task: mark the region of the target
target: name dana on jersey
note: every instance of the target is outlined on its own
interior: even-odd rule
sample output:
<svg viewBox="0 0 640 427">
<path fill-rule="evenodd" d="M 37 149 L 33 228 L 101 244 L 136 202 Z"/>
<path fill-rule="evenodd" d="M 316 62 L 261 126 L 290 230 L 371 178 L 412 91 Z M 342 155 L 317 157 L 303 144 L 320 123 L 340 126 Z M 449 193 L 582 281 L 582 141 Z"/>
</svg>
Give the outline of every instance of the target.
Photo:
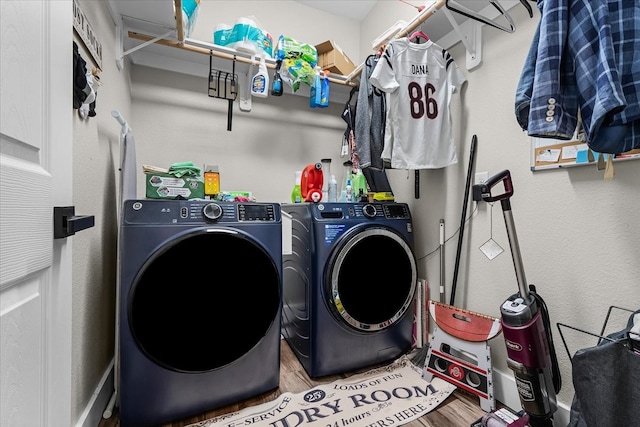
<svg viewBox="0 0 640 427">
<path fill-rule="evenodd" d="M 421 63 L 406 61 L 401 67 L 402 72 L 401 72 L 404 77 L 422 79 L 427 78 L 430 80 L 438 80 L 440 77 L 440 67 L 435 64 Z"/>
<path fill-rule="evenodd" d="M 418 76 L 425 75 L 423 76 L 428 76 L 429 74 L 429 68 L 428 64 L 410 64 L 410 71 L 411 75 Z"/>
</svg>

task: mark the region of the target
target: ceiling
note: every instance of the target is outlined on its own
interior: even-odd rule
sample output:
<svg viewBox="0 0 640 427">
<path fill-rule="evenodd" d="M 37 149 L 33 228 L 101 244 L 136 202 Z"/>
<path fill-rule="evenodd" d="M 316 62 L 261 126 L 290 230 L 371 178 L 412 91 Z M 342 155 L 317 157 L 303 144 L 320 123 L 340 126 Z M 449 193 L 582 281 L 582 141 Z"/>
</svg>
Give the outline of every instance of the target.
<svg viewBox="0 0 640 427">
<path fill-rule="evenodd" d="M 307 6 L 333 14 L 339 16 L 344 16 L 361 22 L 369 13 L 379 0 L 294 0 Z"/>
<path fill-rule="evenodd" d="M 299 3 L 334 15 L 347 17 L 359 22 L 366 18 L 380 0 L 293 0 Z M 508 27 L 508 21 L 497 14 L 498 7 L 494 4 L 491 8 L 492 3 L 486 0 L 450 0 L 451 6 L 445 6 L 452 10 L 461 9 L 469 13 L 477 13 L 503 27 Z M 452 27 L 447 17 L 442 14 L 438 14 L 429 19 L 428 27 L 429 36 L 437 40 L 452 31 Z M 435 3 L 427 0 L 381 0 L 405 3 L 404 7 L 414 6 L 417 10 L 419 6 Z M 524 0 L 499 0 L 498 4 L 507 10 L 519 3 L 526 4 Z M 468 18 L 463 14 L 454 12 L 449 15 L 460 25 Z"/>
</svg>

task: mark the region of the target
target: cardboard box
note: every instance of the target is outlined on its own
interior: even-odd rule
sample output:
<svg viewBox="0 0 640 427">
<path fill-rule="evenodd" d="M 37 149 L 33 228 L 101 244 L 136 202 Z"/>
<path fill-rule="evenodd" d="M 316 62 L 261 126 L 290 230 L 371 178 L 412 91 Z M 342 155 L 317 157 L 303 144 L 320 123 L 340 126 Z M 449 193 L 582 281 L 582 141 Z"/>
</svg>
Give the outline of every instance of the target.
<svg viewBox="0 0 640 427">
<path fill-rule="evenodd" d="M 315 46 L 318 54 L 318 66 L 325 70 L 346 76 L 356 69 L 356 65 L 346 56 L 340 47 L 335 44 L 332 40 L 328 40 Z"/>
<path fill-rule="evenodd" d="M 146 189 L 146 197 L 154 199 L 174 199 L 178 196 L 188 199 L 204 198 L 204 181 L 202 176 L 184 176 L 177 179 L 174 175 L 162 173 L 154 172 L 152 173 L 145 173 Z"/>
</svg>

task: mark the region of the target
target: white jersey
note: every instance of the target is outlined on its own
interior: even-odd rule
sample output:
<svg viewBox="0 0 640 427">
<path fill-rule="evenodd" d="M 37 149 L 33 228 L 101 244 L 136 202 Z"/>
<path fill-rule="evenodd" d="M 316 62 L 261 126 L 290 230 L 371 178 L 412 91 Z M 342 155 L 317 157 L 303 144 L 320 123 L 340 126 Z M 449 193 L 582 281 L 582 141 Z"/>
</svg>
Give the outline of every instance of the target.
<svg viewBox="0 0 640 427">
<path fill-rule="evenodd" d="M 369 80 L 372 85 L 387 93 L 388 102 L 383 155 L 384 160 L 390 161 L 391 167 L 398 169 L 428 169 L 441 168 L 457 163 L 456 147 L 453 140 L 450 107 L 451 97 L 466 80 L 448 52 L 431 41 L 421 44 L 412 43 L 406 37 L 389 42 Z"/>
</svg>

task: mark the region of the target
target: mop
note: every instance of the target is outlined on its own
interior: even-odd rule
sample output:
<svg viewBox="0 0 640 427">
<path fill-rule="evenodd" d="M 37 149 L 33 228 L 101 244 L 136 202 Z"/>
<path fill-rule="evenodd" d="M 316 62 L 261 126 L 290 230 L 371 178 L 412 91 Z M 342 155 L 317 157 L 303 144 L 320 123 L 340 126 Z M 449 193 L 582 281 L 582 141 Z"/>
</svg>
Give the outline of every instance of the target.
<svg viewBox="0 0 640 427">
<path fill-rule="evenodd" d="M 429 382 L 435 376 L 443 379 L 470 393 L 479 397 L 482 409 L 489 413 L 495 409 L 490 348 L 487 341 L 502 332 L 500 319 L 463 309 L 454 306 L 457 280 L 471 180 L 477 142 L 477 138 L 475 134 L 472 140 L 463 207 L 450 301 L 449 305 L 442 302 L 429 301 L 429 312 L 435 323 L 434 331 L 428 347 L 427 354 L 423 369 L 423 378 Z"/>
<path fill-rule="evenodd" d="M 451 300 L 450 304 L 452 305 L 455 297 L 458 269 L 460 261 L 461 245 L 462 245 L 470 186 L 470 181 L 475 159 L 475 154 L 477 143 L 477 136 L 474 135 L 471 142 L 470 155 L 466 181 L 465 193 L 463 201 L 463 208 L 459 233 L 458 245 L 451 294 Z M 444 303 L 446 298 L 445 293 L 444 258 L 444 219 L 440 219 L 440 302 Z M 428 354 L 429 346 L 425 345 L 410 359 L 418 366 L 424 366 Z"/>
</svg>

